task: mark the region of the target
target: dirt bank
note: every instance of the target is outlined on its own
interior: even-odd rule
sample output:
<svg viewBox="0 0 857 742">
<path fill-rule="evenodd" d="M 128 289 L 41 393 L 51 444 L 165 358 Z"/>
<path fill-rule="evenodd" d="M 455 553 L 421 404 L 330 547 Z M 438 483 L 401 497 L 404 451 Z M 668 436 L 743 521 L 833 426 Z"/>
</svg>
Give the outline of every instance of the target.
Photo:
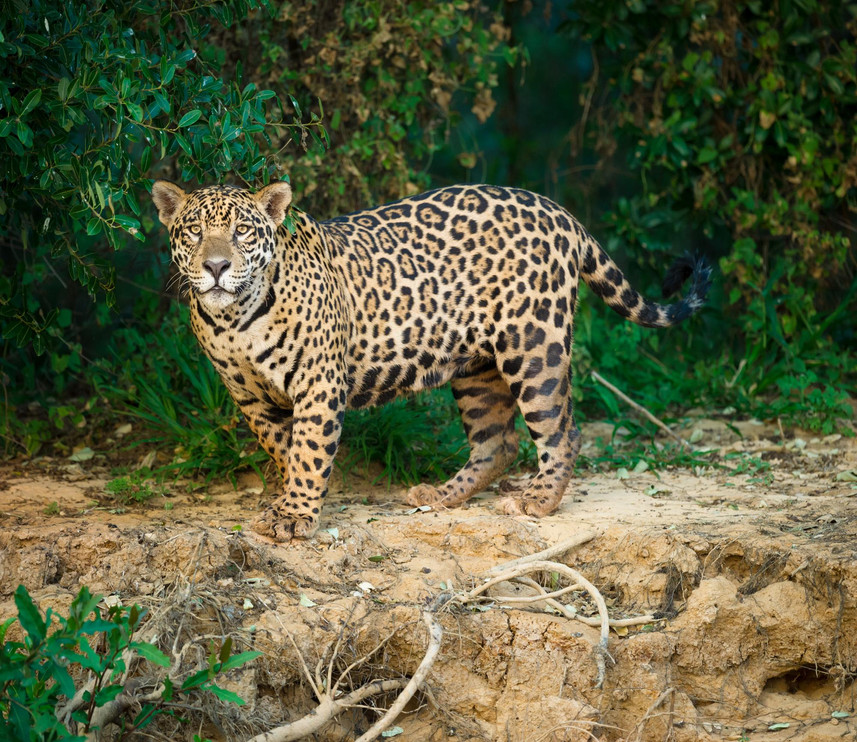
<svg viewBox="0 0 857 742">
<path fill-rule="evenodd" d="M 165 627 L 160 638 L 234 635 L 237 648 L 257 648 L 266 654 L 228 681 L 249 703 L 208 708 L 201 732 L 214 739 L 241 739 L 307 713 L 317 705 L 306 672 L 336 679 L 351 663 L 366 656 L 341 682 L 344 692 L 374 678 L 409 678 L 423 657 L 428 642 L 420 611 L 432 605 L 445 635 L 427 682 L 397 721 L 402 740 L 755 740 L 817 742 L 857 738 L 857 482 L 857 447 L 853 439 L 780 432 L 769 426 L 698 420 L 688 425 L 699 445 L 719 446 L 726 468 L 586 474 L 576 477 L 558 513 L 541 521 L 511 518 L 494 509 L 500 495 L 488 491 L 465 508 L 442 512 L 407 511 L 403 492 L 351 479 L 333 485 L 318 537 L 288 546 L 262 543 L 240 527 L 266 499 L 256 479 L 148 500 L 144 506 L 119 512 L 103 500 L 109 460 L 12 462 L 0 474 L 0 619 L 14 613 L 11 593 L 22 582 L 42 606 L 66 607 L 80 586 L 148 606 Z M 596 585 L 614 619 L 650 614 L 652 621 L 611 631 L 605 683 L 598 689 L 595 652 L 600 630 L 543 607 L 503 607 L 504 596 L 475 607 L 448 599 L 474 588 L 489 569 L 588 530 L 596 536 L 560 558 Z M 354 740 L 379 714 L 365 705 L 344 714 L 314 737 L 318 740 Z M 560 598 L 582 615 L 596 615 L 593 601 L 581 590 Z M 200 726 L 160 729 L 171 739 L 191 739 Z M 382 711 L 397 694 L 393 692 L 370 699 Z M 187 662 L 204 662 L 203 645 L 186 655 Z M 545 574 L 540 581 L 553 590 L 556 575 Z M 583 430 L 590 442 L 604 430 Z M 511 587 L 505 599 L 528 589 Z"/>
</svg>

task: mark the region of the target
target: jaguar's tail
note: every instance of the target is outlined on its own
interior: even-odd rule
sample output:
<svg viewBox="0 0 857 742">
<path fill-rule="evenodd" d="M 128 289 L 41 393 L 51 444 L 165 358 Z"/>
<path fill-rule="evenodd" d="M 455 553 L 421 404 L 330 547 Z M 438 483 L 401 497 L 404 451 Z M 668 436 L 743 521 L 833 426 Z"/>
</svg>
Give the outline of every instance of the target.
<svg viewBox="0 0 857 742">
<path fill-rule="evenodd" d="M 676 260 L 667 271 L 662 282 L 663 297 L 667 298 L 676 293 L 687 279 L 691 279 L 689 290 L 681 301 L 664 305 L 646 299 L 633 287 L 612 259 L 594 239 L 586 241 L 581 277 L 600 298 L 617 313 L 635 323 L 647 327 L 666 327 L 674 325 L 689 317 L 703 305 L 711 285 L 711 268 L 704 258 L 688 254 Z"/>
</svg>

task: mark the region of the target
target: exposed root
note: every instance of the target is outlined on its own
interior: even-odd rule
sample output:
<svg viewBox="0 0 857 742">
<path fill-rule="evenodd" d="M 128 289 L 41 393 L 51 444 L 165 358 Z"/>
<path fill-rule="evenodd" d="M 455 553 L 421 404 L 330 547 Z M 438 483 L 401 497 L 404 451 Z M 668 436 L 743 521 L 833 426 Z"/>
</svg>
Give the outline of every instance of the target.
<svg viewBox="0 0 857 742">
<path fill-rule="evenodd" d="M 521 565 L 537 561 L 548 561 L 563 555 L 567 552 L 574 548 L 590 541 L 598 536 L 597 531 L 583 531 L 574 537 L 539 552 L 496 565 L 488 570 L 488 574 L 492 575 L 512 569 Z"/>
<path fill-rule="evenodd" d="M 606 660 L 611 658 L 607 649 L 610 628 L 645 624 L 657 620 L 652 615 L 623 619 L 610 619 L 605 601 L 598 589 L 577 571 L 562 563 L 548 560 L 548 558 L 560 555 L 597 536 L 593 531 L 584 533 L 541 552 L 498 565 L 488 570 L 486 574 L 487 580 L 469 592 L 455 596 L 452 600 L 463 605 L 488 599 L 507 605 L 544 602 L 565 617 L 578 620 L 588 625 L 600 627 L 600 639 L 595 652 L 598 671 L 596 687 L 602 689 L 606 674 Z M 598 619 L 581 616 L 557 600 L 559 596 L 583 589 L 589 594 L 596 606 L 599 614 Z M 512 579 L 537 589 L 538 594 L 528 596 L 490 597 L 483 594 L 493 586 Z M 550 592 L 527 575 L 542 572 L 560 573 L 569 579 L 570 585 Z"/>
<path fill-rule="evenodd" d="M 357 742 L 371 742 L 379 737 L 394 721 L 425 680 L 439 652 L 443 634 L 442 627 L 431 612 L 425 610 L 422 615 L 429 632 L 429 640 L 427 649 L 423 659 L 411 679 L 377 680 L 362 686 L 342 698 L 334 698 L 338 682 L 329 693 L 323 693 L 315 710 L 294 722 L 286 724 L 251 738 L 248 742 L 288 742 L 301 739 L 317 731 L 343 711 L 358 704 L 371 696 L 395 690 L 402 689 L 399 695 L 387 711 L 367 732 L 360 736 Z"/>
<path fill-rule="evenodd" d="M 441 625 L 430 611 L 424 611 L 422 615 L 429 632 L 429 644 L 425 656 L 412 677 L 396 700 L 384 715 L 363 735 L 355 742 L 371 742 L 389 727 L 425 680 L 439 652 L 443 634 Z"/>
</svg>

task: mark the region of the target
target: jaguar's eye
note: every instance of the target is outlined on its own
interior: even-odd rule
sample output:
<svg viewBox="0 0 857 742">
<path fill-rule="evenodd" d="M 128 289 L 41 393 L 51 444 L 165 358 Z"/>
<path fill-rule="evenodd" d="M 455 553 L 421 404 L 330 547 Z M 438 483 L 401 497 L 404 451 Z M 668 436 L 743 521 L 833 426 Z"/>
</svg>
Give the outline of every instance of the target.
<svg viewBox="0 0 857 742">
<path fill-rule="evenodd" d="M 198 224 L 194 224 L 189 227 L 189 230 L 192 234 L 197 236 L 201 234 L 202 230 L 202 227 Z"/>
<path fill-rule="evenodd" d="M 251 228 L 245 224 L 238 224 L 235 229 L 236 235 L 243 236 L 249 233 Z"/>
</svg>

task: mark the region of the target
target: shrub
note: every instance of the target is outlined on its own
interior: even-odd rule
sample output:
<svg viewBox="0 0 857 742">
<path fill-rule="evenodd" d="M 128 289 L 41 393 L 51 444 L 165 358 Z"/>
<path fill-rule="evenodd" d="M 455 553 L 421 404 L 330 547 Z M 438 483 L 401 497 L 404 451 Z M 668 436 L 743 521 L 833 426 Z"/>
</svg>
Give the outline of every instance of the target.
<svg viewBox="0 0 857 742">
<path fill-rule="evenodd" d="M 857 196 L 857 19 L 852 5 L 801 0 L 771 5 L 751 0 L 730 4 L 699 0 L 674 5 L 642 0 L 575 3 L 565 31 L 590 43 L 597 65 L 588 85 L 593 101 L 602 101 L 580 125 L 603 160 L 625 158 L 644 186 L 612 208 L 607 217 L 613 236 L 632 246 L 658 251 L 680 237 L 702 233 L 720 259 L 731 340 L 747 367 L 740 381 L 749 394 L 776 390 L 775 380 L 783 374 L 803 372 L 794 367 L 800 361 L 815 367 L 819 382 L 843 383 L 851 369 L 843 346 L 854 348 L 853 313 L 857 293 L 852 248 Z"/>
<path fill-rule="evenodd" d="M 230 0 L 226 4 L 205 2 L 186 7 L 159 0 L 71 2 L 34 1 L 14 4 L 16 12 L 5 13 L 0 24 L 0 239 L 0 335 L 40 354 L 51 348 L 51 371 L 58 375 L 81 368 L 81 339 L 110 323 L 110 311 L 117 307 L 116 272 L 131 285 L 156 263 L 155 254 L 131 248 L 152 225 L 150 204 L 140 201 L 153 170 L 186 180 L 220 180 L 228 173 L 248 181 L 263 181 L 283 172 L 270 145 L 275 137 L 279 145 L 321 131 L 318 117 L 311 115 L 304 125 L 273 92 L 243 81 L 240 66 L 222 72 L 215 49 L 204 41 L 212 26 L 227 25 L 260 6 L 259 0 Z M 6 368 L 17 375 L 13 363 Z"/>
</svg>

